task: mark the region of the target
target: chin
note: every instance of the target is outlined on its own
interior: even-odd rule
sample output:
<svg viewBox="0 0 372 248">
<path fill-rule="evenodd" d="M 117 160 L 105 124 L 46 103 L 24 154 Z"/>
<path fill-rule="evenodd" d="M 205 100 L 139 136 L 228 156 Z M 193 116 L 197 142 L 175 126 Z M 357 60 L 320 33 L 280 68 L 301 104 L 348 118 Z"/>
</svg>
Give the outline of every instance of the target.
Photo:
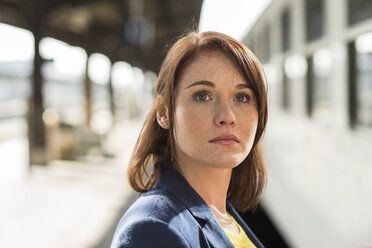
<svg viewBox="0 0 372 248">
<path fill-rule="evenodd" d="M 210 151 L 209 156 L 205 157 L 205 162 L 206 160 L 208 164 L 214 164 L 211 166 L 221 168 L 234 168 L 238 166 L 248 157 L 250 150 L 247 151 L 245 148 L 244 150 L 240 149 L 239 151 L 228 150 L 228 151 L 223 150 L 223 151 L 220 150 Z"/>
<path fill-rule="evenodd" d="M 228 169 L 232 169 L 236 167 L 242 163 L 240 162 L 243 162 L 245 157 L 242 159 L 235 159 L 231 157 L 224 159 L 220 158 L 217 160 L 212 160 L 212 159 L 208 161 L 208 165 L 209 163 L 211 167 L 220 168 Z"/>
</svg>

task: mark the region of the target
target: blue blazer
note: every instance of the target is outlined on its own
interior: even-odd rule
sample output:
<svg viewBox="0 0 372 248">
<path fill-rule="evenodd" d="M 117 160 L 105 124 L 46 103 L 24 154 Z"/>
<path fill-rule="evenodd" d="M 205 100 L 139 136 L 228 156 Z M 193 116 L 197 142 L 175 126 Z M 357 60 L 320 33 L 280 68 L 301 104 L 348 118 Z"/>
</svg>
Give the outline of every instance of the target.
<svg viewBox="0 0 372 248">
<path fill-rule="evenodd" d="M 195 248 L 199 247 L 208 248 L 234 248 L 228 237 L 209 207 L 194 189 L 188 184 L 186 180 L 173 169 L 167 166 L 162 166 L 160 175 L 153 189 L 141 195 L 126 212 L 118 224 L 111 246 L 111 248 L 176 248 Z M 257 248 L 262 248 L 264 247 L 245 223 L 231 204 L 227 200 L 227 210 L 241 226 L 247 235 Z"/>
</svg>

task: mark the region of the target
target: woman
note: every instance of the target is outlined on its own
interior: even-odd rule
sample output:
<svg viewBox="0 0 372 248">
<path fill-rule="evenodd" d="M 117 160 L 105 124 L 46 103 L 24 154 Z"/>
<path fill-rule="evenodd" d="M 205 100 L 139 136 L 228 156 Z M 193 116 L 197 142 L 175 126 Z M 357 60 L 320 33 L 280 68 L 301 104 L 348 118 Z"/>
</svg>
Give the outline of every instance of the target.
<svg viewBox="0 0 372 248">
<path fill-rule="evenodd" d="M 160 70 L 156 90 L 156 101 L 145 122 L 132 156 L 128 170 L 129 181 L 134 190 L 142 194 L 123 216 L 117 228 L 111 247 L 225 247 L 264 247 L 235 210 L 244 211 L 253 208 L 257 203 L 264 187 L 266 176 L 259 144 L 264 131 L 267 119 L 267 105 L 265 81 L 261 64 L 249 49 L 239 42 L 228 36 L 217 32 L 206 32 L 201 34 L 191 33 L 177 41 L 169 51 Z"/>
</svg>

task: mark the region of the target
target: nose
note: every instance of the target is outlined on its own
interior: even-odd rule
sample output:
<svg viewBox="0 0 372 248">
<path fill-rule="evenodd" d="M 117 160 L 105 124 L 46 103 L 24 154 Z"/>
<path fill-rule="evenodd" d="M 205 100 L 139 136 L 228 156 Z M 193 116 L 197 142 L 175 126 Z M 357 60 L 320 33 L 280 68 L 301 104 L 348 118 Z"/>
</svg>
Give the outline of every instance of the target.
<svg viewBox="0 0 372 248">
<path fill-rule="evenodd" d="M 231 126 L 235 124 L 236 122 L 236 116 L 230 103 L 226 102 L 222 102 L 216 106 L 215 116 L 214 119 L 214 123 L 218 126 Z"/>
</svg>

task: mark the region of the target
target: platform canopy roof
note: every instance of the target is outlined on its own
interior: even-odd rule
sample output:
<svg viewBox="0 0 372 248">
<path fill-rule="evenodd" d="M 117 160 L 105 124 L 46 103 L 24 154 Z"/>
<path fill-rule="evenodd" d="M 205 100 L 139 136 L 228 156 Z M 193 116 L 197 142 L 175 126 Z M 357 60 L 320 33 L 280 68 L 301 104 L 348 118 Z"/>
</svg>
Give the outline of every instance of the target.
<svg viewBox="0 0 372 248">
<path fill-rule="evenodd" d="M 110 58 L 112 62 L 123 60 L 141 68 L 158 72 L 161 61 L 165 54 L 165 46 L 188 29 L 197 26 L 200 16 L 202 0 L 0 0 L 0 22 L 5 23 L 29 30 L 34 34 L 36 40 L 46 37 L 56 38 L 74 46 L 79 46 L 85 49 L 89 54 L 98 52 L 104 54 Z"/>
</svg>

